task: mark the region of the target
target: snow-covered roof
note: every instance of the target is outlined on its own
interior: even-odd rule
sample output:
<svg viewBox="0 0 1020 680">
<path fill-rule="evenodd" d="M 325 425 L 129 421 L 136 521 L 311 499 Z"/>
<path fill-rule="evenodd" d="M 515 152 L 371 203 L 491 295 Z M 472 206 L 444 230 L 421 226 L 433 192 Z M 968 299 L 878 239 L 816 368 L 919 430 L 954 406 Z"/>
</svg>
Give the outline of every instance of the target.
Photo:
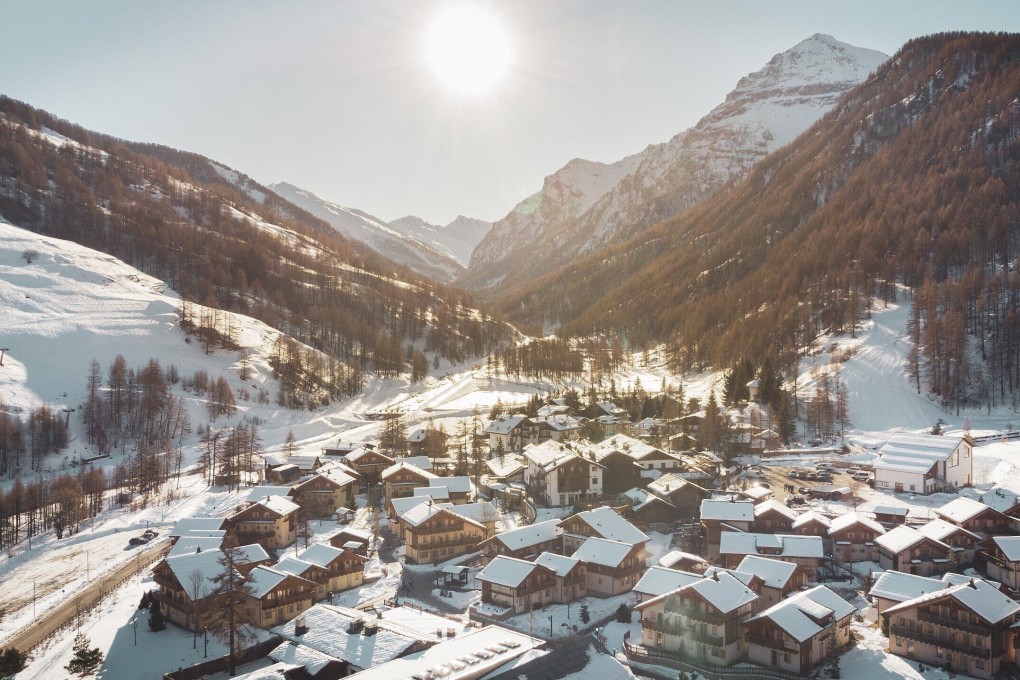
<svg viewBox="0 0 1020 680">
<path fill-rule="evenodd" d="M 251 488 L 245 497 L 245 501 L 254 503 L 273 495 L 287 497 L 293 488 L 289 485 L 262 485 Z"/>
<path fill-rule="evenodd" d="M 585 563 L 599 565 L 614 568 L 619 566 L 633 548 L 633 544 L 593 537 L 589 537 L 571 556 Z"/>
<path fill-rule="evenodd" d="M 938 462 L 946 461 L 963 441 L 961 437 L 899 433 L 892 436 L 879 450 L 879 458 L 874 465 L 876 470 L 880 469 L 925 474 Z"/>
<path fill-rule="evenodd" d="M 1020 604 L 1001 592 L 995 585 L 978 578 L 971 578 L 968 582 L 925 594 L 898 604 L 886 610 L 887 614 L 908 609 L 932 601 L 948 597 L 953 599 L 990 623 L 995 624 L 1020 612 Z"/>
<path fill-rule="evenodd" d="M 395 498 L 390 499 L 390 504 L 392 505 L 394 514 L 397 518 L 401 518 L 411 509 L 421 504 L 426 503 L 432 494 L 422 495 L 415 494 L 411 496 Z"/>
<path fill-rule="evenodd" d="M 629 414 L 626 410 L 612 402 L 597 402 L 596 406 L 606 414 L 612 416 L 619 416 Z"/>
<path fill-rule="evenodd" d="M 620 451 L 639 461 L 650 457 L 681 460 L 675 456 L 636 438 L 621 434 L 617 434 L 593 446 L 596 457 L 604 457 L 613 451 Z"/>
<path fill-rule="evenodd" d="M 713 520 L 729 522 L 739 521 L 746 522 L 752 522 L 754 518 L 754 503 L 749 501 L 723 500 L 704 499 L 701 503 L 700 514 L 702 520 Z"/>
<path fill-rule="evenodd" d="M 271 495 L 256 502 L 256 505 L 261 505 L 278 515 L 283 516 L 297 512 L 301 507 L 287 497 L 279 495 Z"/>
<path fill-rule="evenodd" d="M 356 464 L 361 459 L 370 454 L 380 457 L 390 462 L 394 462 L 393 458 L 384 454 L 373 448 L 360 448 L 356 450 L 344 456 L 344 457 L 349 463 Z"/>
<path fill-rule="evenodd" d="M 444 501 L 448 500 L 450 496 L 450 491 L 448 487 L 444 486 L 430 486 L 426 487 L 417 487 L 411 490 L 414 497 L 424 497 L 431 498 L 435 500 Z"/>
<path fill-rule="evenodd" d="M 960 497 L 934 510 L 937 515 L 953 523 L 962 523 L 974 518 L 984 511 L 994 511 L 988 506 L 982 503 L 967 497 Z"/>
<path fill-rule="evenodd" d="M 746 555 L 737 567 L 737 571 L 758 575 L 768 587 L 781 589 L 786 587 L 798 568 L 795 563 L 772 559 L 756 555 Z"/>
<path fill-rule="evenodd" d="M 659 566 L 651 566 L 633 587 L 635 592 L 652 597 L 660 596 L 704 578 L 702 575 Z"/>
<path fill-rule="evenodd" d="M 448 509 L 463 517 L 465 517 L 478 523 L 483 524 L 496 521 L 500 516 L 497 508 L 494 502 L 490 501 L 477 501 L 477 502 L 461 504 L 458 505 L 447 503 L 440 504 L 440 506 Z"/>
<path fill-rule="evenodd" d="M 305 560 L 292 556 L 288 556 L 279 560 L 273 567 L 277 571 L 298 576 L 303 576 L 306 571 L 315 566 L 319 566 Z"/>
<path fill-rule="evenodd" d="M 720 544 L 719 551 L 721 555 L 749 555 L 760 554 L 762 550 L 768 551 L 779 550 L 779 553 L 766 553 L 771 557 L 810 558 L 822 558 L 824 554 L 822 537 L 816 536 L 806 536 L 732 532 L 722 532 L 720 536 Z"/>
<path fill-rule="evenodd" d="M 551 519 L 545 521 L 523 526 L 496 534 L 491 540 L 497 540 L 502 543 L 512 552 L 553 540 L 563 532 L 559 527 L 560 520 Z"/>
<path fill-rule="evenodd" d="M 224 518 L 220 517 L 189 517 L 178 520 L 169 533 L 169 537 L 179 537 L 194 531 L 222 530 Z"/>
<path fill-rule="evenodd" d="M 923 534 L 914 528 L 902 525 L 894 528 L 883 535 L 876 538 L 876 544 L 891 551 L 892 553 L 897 554 L 907 549 L 928 538 Z M 949 551 L 950 547 L 940 541 L 936 541 Z"/>
<path fill-rule="evenodd" d="M 835 620 L 839 620 L 855 611 L 855 607 L 824 586 L 819 585 L 809 590 L 797 593 L 763 611 L 748 621 L 753 621 L 769 618 L 786 633 L 801 643 L 826 630 L 824 625 L 819 625 L 818 620 L 825 621 L 830 615 Z"/>
<path fill-rule="evenodd" d="M 634 511 L 638 511 L 643 509 L 647 506 L 654 503 L 661 503 L 675 509 L 675 506 L 667 501 L 662 499 L 646 490 L 635 487 L 624 492 L 622 495 L 630 499 Z"/>
<path fill-rule="evenodd" d="M 1006 559 L 1011 562 L 1020 561 L 1020 536 L 995 536 L 991 538 L 1003 553 Z"/>
<path fill-rule="evenodd" d="M 578 518 L 589 526 L 603 538 L 632 545 L 638 543 L 648 541 L 649 537 L 611 508 L 603 506 L 591 510 L 583 511 L 560 522 L 565 526 L 572 518 Z"/>
<path fill-rule="evenodd" d="M 577 452 L 560 442 L 552 440 L 546 440 L 537 444 L 530 444 L 524 447 L 522 451 L 524 458 L 533 464 L 543 469 L 555 464 L 560 464 L 560 461 L 578 458 Z"/>
<path fill-rule="evenodd" d="M 701 491 L 705 494 L 710 493 L 702 487 L 674 472 L 661 474 L 657 479 L 647 484 L 647 489 L 652 492 L 662 496 L 667 496 L 686 486 L 692 486 L 697 490 Z"/>
<path fill-rule="evenodd" d="M 210 550 L 216 550 L 220 548 L 224 539 L 222 536 L 200 536 L 186 535 L 179 538 L 168 553 L 168 557 Z"/>
<path fill-rule="evenodd" d="M 694 592 L 719 611 L 724 614 L 734 610 L 757 599 L 757 594 L 732 574 L 724 570 L 714 570 L 711 574 L 672 592 L 679 596 L 688 591 Z M 670 592 L 637 604 L 636 608 L 641 610 L 670 596 Z"/>
<path fill-rule="evenodd" d="M 429 457 L 424 455 L 419 455 L 417 456 L 407 456 L 396 460 L 395 462 L 403 462 L 408 465 L 411 465 L 420 469 L 430 471 L 433 469 L 433 464 Z"/>
<path fill-rule="evenodd" d="M 534 560 L 536 565 L 543 566 L 555 572 L 556 576 L 561 577 L 565 576 L 578 565 L 583 563 L 579 559 L 548 552 L 544 552 Z"/>
<path fill-rule="evenodd" d="M 868 594 L 873 597 L 891 600 L 898 602 L 903 602 L 946 587 L 946 582 L 933 578 L 896 571 L 886 571 L 880 574 Z"/>
<path fill-rule="evenodd" d="M 199 552 L 193 552 L 166 558 L 166 563 L 181 586 L 191 595 L 192 585 L 192 574 L 196 572 L 201 575 L 202 581 L 200 588 L 203 592 L 203 597 L 211 593 L 216 586 L 212 580 L 224 572 L 224 567 L 218 562 L 224 555 L 223 551 L 219 549 Z M 248 564 L 269 560 L 269 554 L 258 543 L 239 547 L 235 564 Z"/>
<path fill-rule="evenodd" d="M 423 442 L 427 439 L 428 435 L 428 429 L 419 428 L 407 435 L 406 440 L 410 443 L 419 443 Z"/>
<path fill-rule="evenodd" d="M 490 473 L 496 477 L 509 477 L 519 473 L 526 469 L 527 465 L 523 457 L 516 454 L 508 454 L 496 457 L 486 461 L 485 464 Z"/>
<path fill-rule="evenodd" d="M 251 571 L 250 576 L 250 584 L 253 597 L 260 599 L 268 594 L 284 580 L 293 574 L 277 569 L 261 565 Z M 313 595 L 309 593 L 309 599 Z M 312 582 L 307 582 L 314 586 Z"/>
<path fill-rule="evenodd" d="M 472 489 L 472 485 L 469 476 L 452 476 L 448 477 L 437 477 L 429 479 L 429 486 L 434 487 L 440 486 L 445 487 L 452 493 L 470 493 Z"/>
<path fill-rule="evenodd" d="M 491 422 L 483 429 L 483 433 L 490 434 L 497 434 L 506 435 L 529 418 L 525 415 L 519 414 L 508 416 L 502 416 Z"/>
<path fill-rule="evenodd" d="M 313 676 L 321 672 L 329 663 L 337 661 L 330 657 L 302 644 L 291 641 L 285 641 L 275 648 L 268 654 L 269 658 L 277 662 L 294 666 L 296 670 L 302 668 Z M 268 675 L 269 679 L 275 680 L 288 677 L 282 672 L 278 675 Z M 242 679 L 246 676 L 235 676 Z"/>
<path fill-rule="evenodd" d="M 334 560 L 338 557 L 343 554 L 343 550 L 324 543 L 317 543 L 310 546 L 300 555 L 300 559 L 306 562 L 325 568 Z"/>
<path fill-rule="evenodd" d="M 545 404 L 537 410 L 537 416 L 541 417 L 545 417 L 569 413 L 570 407 L 565 405 L 558 404 L 552 403 L 554 404 Z"/>
<path fill-rule="evenodd" d="M 412 508 L 404 513 L 401 517 L 401 521 L 411 527 L 416 527 L 437 514 L 442 513 L 449 513 L 453 514 L 466 522 L 474 524 L 481 528 L 485 528 L 483 524 L 471 518 L 456 512 L 457 506 L 450 504 L 442 504 L 430 503 L 426 501 Z"/>
<path fill-rule="evenodd" d="M 946 542 L 946 539 L 956 533 L 961 532 L 975 539 L 980 539 L 977 535 L 961 527 L 941 519 L 934 519 L 917 528 L 920 533 L 937 541 Z"/>
<path fill-rule="evenodd" d="M 866 517 L 855 512 L 850 512 L 832 519 L 828 533 L 832 535 L 843 530 L 855 525 L 860 525 L 878 534 L 885 534 L 885 528 L 880 524 L 874 520 Z"/>
<path fill-rule="evenodd" d="M 880 506 L 875 506 L 872 510 L 873 513 L 877 515 L 881 514 L 884 515 L 888 515 L 896 517 L 905 517 L 908 513 L 908 508 L 904 507 L 882 505 Z"/>
<path fill-rule="evenodd" d="M 286 463 L 291 465 L 295 465 L 302 470 L 309 471 L 313 470 L 316 465 L 320 464 L 321 459 L 319 454 L 292 454 L 287 458 Z"/>
<path fill-rule="evenodd" d="M 831 526 L 831 520 L 827 517 L 813 510 L 811 510 L 797 516 L 792 525 L 795 528 L 805 525 L 813 521 L 821 524 L 826 527 Z"/>
<path fill-rule="evenodd" d="M 707 560 L 698 555 L 677 550 L 671 550 L 664 555 L 659 559 L 658 564 L 667 568 L 672 568 L 677 564 L 684 561 L 688 562 L 708 564 Z"/>
<path fill-rule="evenodd" d="M 357 482 L 357 477 L 349 473 L 354 472 L 339 462 L 334 461 L 326 466 L 320 467 L 316 472 L 318 477 L 324 477 L 340 487 L 346 486 Z M 361 475 L 355 472 L 360 477 Z M 312 477 L 309 481 L 315 477 Z"/>
<path fill-rule="evenodd" d="M 774 492 L 770 489 L 759 485 L 755 485 L 739 492 L 744 496 L 751 499 L 753 501 L 757 502 L 774 494 Z"/>
<path fill-rule="evenodd" d="M 508 587 L 517 587 L 537 568 L 535 563 L 520 559 L 502 555 L 498 555 L 476 575 L 476 580 L 489 582 Z"/>
<path fill-rule="evenodd" d="M 422 479 L 430 479 L 437 476 L 424 468 L 409 462 L 408 458 L 398 460 L 398 461 L 384 470 L 381 474 L 382 479 L 387 479 L 399 472 L 404 471 L 410 472 Z"/>
<path fill-rule="evenodd" d="M 774 499 L 770 499 L 762 502 L 755 505 L 753 511 L 756 518 L 768 512 L 776 512 L 791 520 L 795 520 L 798 514 L 789 508 L 784 504 Z"/>
<path fill-rule="evenodd" d="M 542 423 L 551 429 L 560 432 L 570 431 L 579 429 L 581 424 L 578 419 L 568 415 L 562 414 L 533 419 L 536 422 Z"/>
</svg>

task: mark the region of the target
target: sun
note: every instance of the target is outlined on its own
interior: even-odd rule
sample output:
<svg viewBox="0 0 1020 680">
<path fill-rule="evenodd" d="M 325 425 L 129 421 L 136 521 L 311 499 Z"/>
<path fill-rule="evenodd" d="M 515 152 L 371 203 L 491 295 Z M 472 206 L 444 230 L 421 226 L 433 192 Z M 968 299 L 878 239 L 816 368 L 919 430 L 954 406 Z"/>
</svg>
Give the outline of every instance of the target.
<svg viewBox="0 0 1020 680">
<path fill-rule="evenodd" d="M 429 26 L 425 38 L 425 54 L 427 62 L 436 77 L 449 89 L 462 94 L 477 94 L 489 91 L 501 81 L 509 70 L 512 56 L 511 44 L 507 32 L 496 16 L 476 5 L 463 4 L 448 6 L 437 14 Z"/>
</svg>

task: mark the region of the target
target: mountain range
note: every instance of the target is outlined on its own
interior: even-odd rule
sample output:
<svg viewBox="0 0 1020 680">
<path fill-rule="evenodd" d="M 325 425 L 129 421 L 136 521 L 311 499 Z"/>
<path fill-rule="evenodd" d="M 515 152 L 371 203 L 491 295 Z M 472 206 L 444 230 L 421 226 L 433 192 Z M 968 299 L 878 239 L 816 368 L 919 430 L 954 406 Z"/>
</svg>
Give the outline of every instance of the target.
<svg viewBox="0 0 1020 680">
<path fill-rule="evenodd" d="M 740 177 L 767 154 L 788 143 L 831 109 L 844 93 L 862 81 L 888 57 L 880 52 L 847 45 L 827 35 L 816 34 L 771 59 L 763 68 L 741 79 L 727 98 L 694 126 L 665 142 L 611 164 L 576 159 L 546 178 L 541 190 L 518 204 L 507 216 L 497 222 L 473 252 L 468 271 L 458 282 L 475 290 L 506 291 L 613 242 L 631 237 L 653 224 L 683 212 L 731 180 Z"/>
</svg>

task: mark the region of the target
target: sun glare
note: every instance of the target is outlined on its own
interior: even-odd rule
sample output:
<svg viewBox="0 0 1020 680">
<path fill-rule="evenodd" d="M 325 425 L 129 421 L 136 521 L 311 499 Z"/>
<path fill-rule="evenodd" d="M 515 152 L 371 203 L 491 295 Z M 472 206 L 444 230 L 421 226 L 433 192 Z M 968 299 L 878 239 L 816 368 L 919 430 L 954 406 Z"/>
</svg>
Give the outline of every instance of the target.
<svg viewBox="0 0 1020 680">
<path fill-rule="evenodd" d="M 453 5 L 444 9 L 433 19 L 426 34 L 425 51 L 427 62 L 438 79 L 447 87 L 460 93 L 475 94 L 491 90 L 503 77 L 509 69 L 512 54 L 509 38 L 506 31 L 497 18 L 483 8 L 471 5 Z"/>
</svg>

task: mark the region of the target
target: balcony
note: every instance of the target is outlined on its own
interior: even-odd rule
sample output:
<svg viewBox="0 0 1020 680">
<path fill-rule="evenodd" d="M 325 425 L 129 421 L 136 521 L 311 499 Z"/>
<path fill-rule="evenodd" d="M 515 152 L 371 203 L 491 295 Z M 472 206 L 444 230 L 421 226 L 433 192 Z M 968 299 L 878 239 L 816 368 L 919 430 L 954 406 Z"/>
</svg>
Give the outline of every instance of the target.
<svg viewBox="0 0 1020 680">
<path fill-rule="evenodd" d="M 745 640 L 749 643 L 754 644 L 768 648 L 791 653 L 801 653 L 800 644 L 793 640 L 785 637 L 768 637 L 747 633 L 745 633 Z"/>
<path fill-rule="evenodd" d="M 726 617 L 715 612 L 707 611 L 700 611 L 697 607 L 680 605 L 673 607 L 667 606 L 667 612 L 681 615 L 697 621 L 718 625 L 724 625 L 727 619 Z"/>
<path fill-rule="evenodd" d="M 946 638 L 921 632 L 917 630 L 911 630 L 904 626 L 890 626 L 890 634 L 900 637 L 947 649 L 981 659 L 990 660 L 992 651 L 987 647 L 978 647 Z"/>
<path fill-rule="evenodd" d="M 696 627 L 689 625 L 679 624 L 675 622 L 659 622 L 656 620 L 647 618 L 640 621 L 643 627 L 660 633 L 682 637 L 687 639 L 705 643 L 717 647 L 721 647 L 725 645 L 725 640 L 723 636 L 713 635 L 706 632 L 699 631 Z"/>
<path fill-rule="evenodd" d="M 411 547 L 416 550 L 428 550 L 439 549 L 449 547 L 461 547 L 467 545 L 477 545 L 481 539 L 471 536 L 462 538 L 439 541 L 424 542 L 422 541 L 415 541 L 411 542 Z"/>
<path fill-rule="evenodd" d="M 974 634 L 984 637 L 990 635 L 991 631 L 990 628 L 978 625 L 947 618 L 940 617 L 932 612 L 919 609 L 917 611 L 917 619 L 920 621 Z"/>
<path fill-rule="evenodd" d="M 265 598 L 261 600 L 262 609 L 268 609 L 285 606 L 292 604 L 297 604 L 303 601 L 308 601 L 313 599 L 314 595 L 311 591 L 302 593 L 285 596 Z"/>
</svg>

